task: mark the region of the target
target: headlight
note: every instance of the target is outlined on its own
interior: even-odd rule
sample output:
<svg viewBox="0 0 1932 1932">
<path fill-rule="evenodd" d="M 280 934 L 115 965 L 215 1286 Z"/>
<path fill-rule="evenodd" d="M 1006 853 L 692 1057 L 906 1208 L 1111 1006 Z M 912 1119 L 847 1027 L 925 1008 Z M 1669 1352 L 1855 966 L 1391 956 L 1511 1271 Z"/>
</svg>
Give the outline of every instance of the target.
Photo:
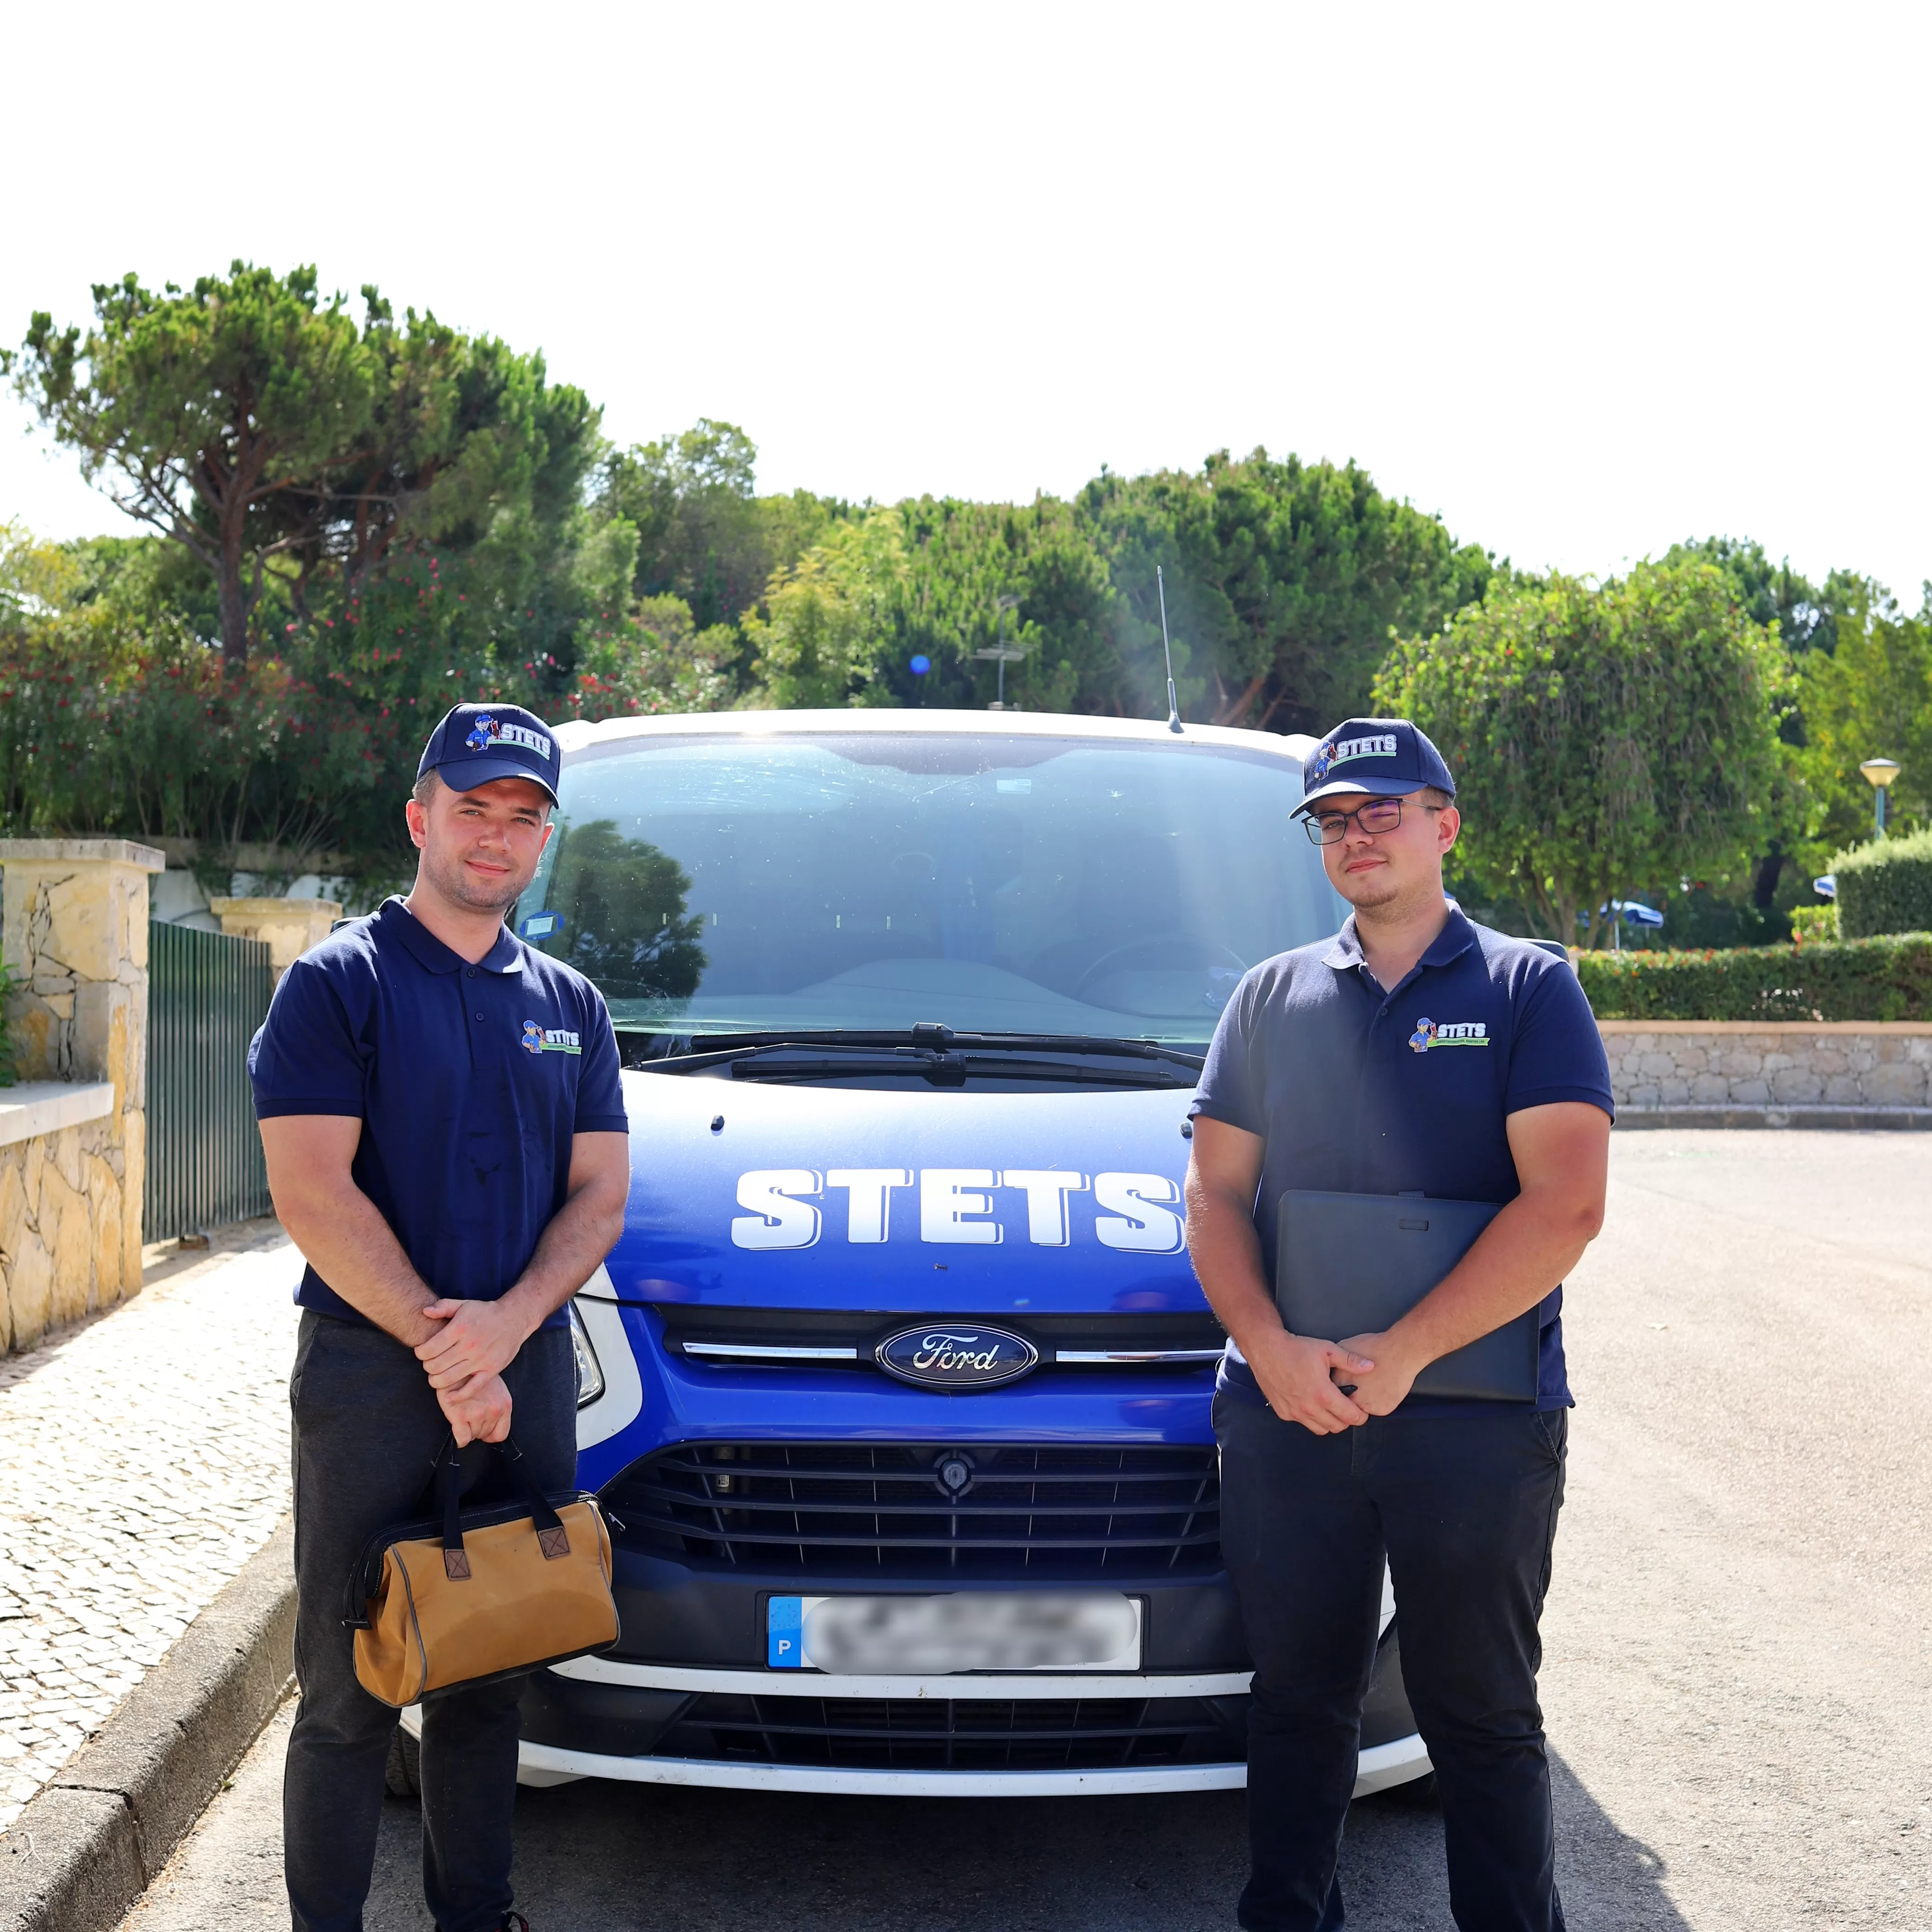
<svg viewBox="0 0 1932 1932">
<path fill-rule="evenodd" d="M 577 1306 L 573 1300 L 568 1309 L 569 1326 L 576 1366 L 578 1390 L 577 1406 L 580 1408 L 597 1400 L 604 1393 L 604 1380 L 598 1358 Z"/>
</svg>

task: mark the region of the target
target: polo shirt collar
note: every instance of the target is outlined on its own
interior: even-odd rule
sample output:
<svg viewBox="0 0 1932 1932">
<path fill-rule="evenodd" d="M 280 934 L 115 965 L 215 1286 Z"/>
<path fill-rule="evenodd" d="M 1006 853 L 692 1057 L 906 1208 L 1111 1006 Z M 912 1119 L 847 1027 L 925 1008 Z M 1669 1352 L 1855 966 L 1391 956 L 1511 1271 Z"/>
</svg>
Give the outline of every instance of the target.
<svg viewBox="0 0 1932 1932">
<path fill-rule="evenodd" d="M 442 942 L 408 910 L 400 896 L 393 896 L 384 902 L 379 914 L 386 931 L 392 931 L 424 970 L 436 974 L 454 974 L 470 964 Z M 516 967 L 520 944 L 506 926 L 490 950 L 477 964 L 479 969 L 496 974 L 507 974 Z"/>
<path fill-rule="evenodd" d="M 1448 964 L 1477 943 L 1476 929 L 1454 900 L 1450 898 L 1448 916 L 1444 926 L 1418 961 L 1417 969 Z M 1354 915 L 1351 912 L 1324 959 L 1324 964 L 1341 970 L 1364 967 L 1366 961 L 1358 935 Z"/>
</svg>

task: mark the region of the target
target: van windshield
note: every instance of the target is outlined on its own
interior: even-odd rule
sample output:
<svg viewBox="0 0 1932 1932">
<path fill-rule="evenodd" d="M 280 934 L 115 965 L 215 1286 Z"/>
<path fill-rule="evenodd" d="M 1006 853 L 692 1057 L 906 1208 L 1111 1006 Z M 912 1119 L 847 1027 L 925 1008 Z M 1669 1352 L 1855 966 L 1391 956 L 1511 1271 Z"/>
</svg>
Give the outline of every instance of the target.
<svg viewBox="0 0 1932 1932">
<path fill-rule="evenodd" d="M 1214 746 L 1006 736 L 994 732 L 660 736 L 584 748 L 566 764 L 556 832 L 515 920 L 530 944 L 581 970 L 601 988 L 620 1028 L 679 1034 L 895 1028 L 934 1022 L 956 1029 L 1128 1038 L 1200 1046 L 1244 970 L 1262 958 L 1334 933 L 1346 909 L 1326 883 L 1316 851 L 1289 816 L 1300 794 L 1299 769 L 1290 758 Z"/>
</svg>

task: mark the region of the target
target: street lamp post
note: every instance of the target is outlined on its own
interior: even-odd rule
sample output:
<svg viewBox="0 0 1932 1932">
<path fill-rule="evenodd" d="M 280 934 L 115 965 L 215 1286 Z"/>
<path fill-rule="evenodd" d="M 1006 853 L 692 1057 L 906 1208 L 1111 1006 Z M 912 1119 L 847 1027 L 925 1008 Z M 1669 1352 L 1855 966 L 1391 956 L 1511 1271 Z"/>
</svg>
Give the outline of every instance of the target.
<svg viewBox="0 0 1932 1932">
<path fill-rule="evenodd" d="M 973 653 L 976 660 L 996 662 L 999 667 L 997 700 L 988 708 L 997 711 L 1004 711 L 1004 689 L 1006 664 L 1022 661 L 1028 654 L 1025 650 L 1007 646 L 1004 636 L 1006 612 L 1017 608 L 1022 599 L 1016 595 L 998 597 L 994 605 L 998 615 L 998 642 L 995 646 L 979 650 Z"/>
<path fill-rule="evenodd" d="M 1896 760 L 1879 756 L 1862 761 L 1859 769 L 1874 789 L 1874 837 L 1881 838 L 1886 836 L 1886 808 L 1887 789 L 1898 777 L 1900 767 Z"/>
</svg>

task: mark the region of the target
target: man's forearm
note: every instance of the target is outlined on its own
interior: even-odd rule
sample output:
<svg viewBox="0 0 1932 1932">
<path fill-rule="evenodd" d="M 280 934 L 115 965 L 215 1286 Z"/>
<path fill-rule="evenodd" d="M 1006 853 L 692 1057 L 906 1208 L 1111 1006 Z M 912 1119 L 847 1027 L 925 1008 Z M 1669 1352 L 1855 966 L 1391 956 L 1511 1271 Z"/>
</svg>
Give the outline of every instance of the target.
<svg viewBox="0 0 1932 1932">
<path fill-rule="evenodd" d="M 1281 1332 L 1283 1325 L 1264 1279 L 1259 1239 L 1251 1216 L 1240 1204 L 1223 1198 L 1198 1184 L 1189 1191 L 1186 1227 L 1189 1253 L 1204 1294 L 1217 1318 L 1246 1356 L 1250 1338 L 1263 1339 L 1269 1331 Z"/>
<path fill-rule="evenodd" d="M 502 1298 L 507 1312 L 512 1312 L 527 1335 L 534 1332 L 594 1274 L 622 1232 L 622 1206 L 621 1198 L 613 1206 L 598 1188 L 586 1186 L 570 1197 L 545 1228 L 528 1265 Z"/>
<path fill-rule="evenodd" d="M 1570 1203 L 1546 1202 L 1526 1193 L 1504 1206 L 1455 1269 L 1390 1331 L 1406 1352 L 1432 1362 L 1502 1327 L 1542 1301 L 1580 1258 L 1595 1229 Z"/>
<path fill-rule="evenodd" d="M 368 1197 L 352 1184 L 320 1196 L 304 1196 L 292 1201 L 276 1202 L 279 1219 L 297 1248 L 330 1289 L 370 1320 L 412 1349 L 434 1333 L 436 1324 L 422 1313 L 436 1296 L 412 1268 L 394 1233 Z"/>
</svg>

